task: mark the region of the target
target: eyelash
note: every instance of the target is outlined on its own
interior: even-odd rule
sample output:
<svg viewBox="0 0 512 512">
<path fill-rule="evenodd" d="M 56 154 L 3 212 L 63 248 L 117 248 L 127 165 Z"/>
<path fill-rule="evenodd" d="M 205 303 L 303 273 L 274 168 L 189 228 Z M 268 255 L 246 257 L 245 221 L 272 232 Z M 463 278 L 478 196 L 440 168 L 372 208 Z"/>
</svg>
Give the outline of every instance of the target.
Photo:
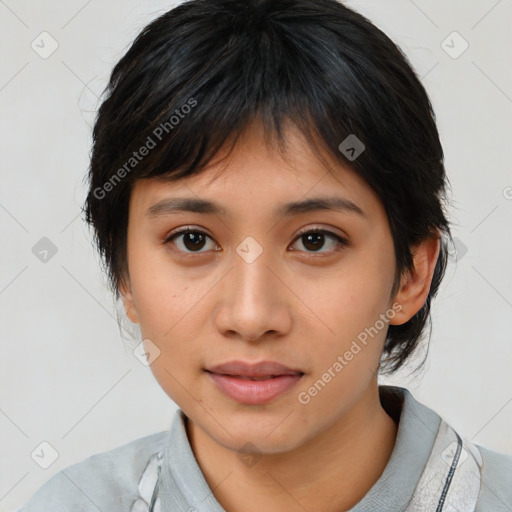
<svg viewBox="0 0 512 512">
<path fill-rule="evenodd" d="M 331 238 L 335 239 L 338 243 L 337 247 L 331 251 L 327 251 L 326 253 L 320 252 L 311 252 L 305 251 L 308 254 L 313 256 L 334 253 L 341 250 L 350 244 L 348 240 L 330 231 L 320 228 L 307 228 L 299 232 L 293 243 L 294 243 L 306 234 L 323 234 Z M 181 235 L 192 233 L 203 235 L 213 240 L 207 233 L 198 229 L 187 227 L 171 234 L 164 240 L 164 244 L 166 245 L 172 242 L 176 238 Z M 186 252 L 184 254 L 203 254 L 200 250 L 199 252 Z M 184 252 L 182 251 L 178 250 L 178 252 Z M 305 252 L 303 251 L 297 251 L 300 252 Z"/>
</svg>

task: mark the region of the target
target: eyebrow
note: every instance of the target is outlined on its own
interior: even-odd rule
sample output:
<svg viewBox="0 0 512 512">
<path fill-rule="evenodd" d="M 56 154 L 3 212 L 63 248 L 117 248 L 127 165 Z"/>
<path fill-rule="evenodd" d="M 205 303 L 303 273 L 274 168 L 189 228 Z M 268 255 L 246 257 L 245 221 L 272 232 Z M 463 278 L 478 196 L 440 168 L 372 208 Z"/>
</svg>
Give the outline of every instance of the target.
<svg viewBox="0 0 512 512">
<path fill-rule="evenodd" d="M 352 213 L 367 218 L 366 214 L 357 204 L 346 198 L 338 197 L 318 197 L 284 204 L 274 210 L 275 217 L 288 217 L 305 213 L 317 211 L 335 211 L 347 213 Z M 165 215 L 184 212 L 189 212 L 213 215 L 229 216 L 225 209 L 215 202 L 197 198 L 191 198 L 179 197 L 173 198 L 163 199 L 147 209 L 146 214 L 148 217 L 153 218 Z"/>
</svg>

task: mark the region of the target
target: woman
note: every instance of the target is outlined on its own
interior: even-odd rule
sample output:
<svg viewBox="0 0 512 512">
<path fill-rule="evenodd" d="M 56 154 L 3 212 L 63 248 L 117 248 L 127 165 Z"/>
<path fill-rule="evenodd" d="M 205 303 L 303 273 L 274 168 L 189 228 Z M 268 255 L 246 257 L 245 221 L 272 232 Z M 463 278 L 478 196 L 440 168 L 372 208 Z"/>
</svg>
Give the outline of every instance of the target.
<svg viewBox="0 0 512 512">
<path fill-rule="evenodd" d="M 442 148 L 428 95 L 404 56 L 390 39 L 361 15 L 333 0 L 191 0 L 171 10 L 146 27 L 114 69 L 96 121 L 85 212 L 107 267 L 114 293 L 122 299 L 128 318 L 141 326 L 143 352 L 159 385 L 179 407 L 170 431 L 157 433 L 72 465 L 51 478 L 21 510 L 27 512 L 55 510 L 208 511 L 501 511 L 512 510 L 512 457 L 472 444 L 404 388 L 378 385 L 377 375 L 395 372 L 407 362 L 420 341 L 445 270 L 450 229 L 444 209 L 446 179 Z"/>
</svg>

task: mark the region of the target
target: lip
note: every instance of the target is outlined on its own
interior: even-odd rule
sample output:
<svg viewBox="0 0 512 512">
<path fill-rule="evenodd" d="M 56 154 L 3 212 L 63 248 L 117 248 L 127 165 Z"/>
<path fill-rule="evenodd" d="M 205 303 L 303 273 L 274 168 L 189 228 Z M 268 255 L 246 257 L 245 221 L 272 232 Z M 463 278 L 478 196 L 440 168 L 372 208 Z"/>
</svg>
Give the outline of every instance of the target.
<svg viewBox="0 0 512 512">
<path fill-rule="evenodd" d="M 205 369 L 209 376 L 222 392 L 239 403 L 249 405 L 260 405 L 271 401 L 287 391 L 302 379 L 304 372 L 290 368 L 280 363 L 273 361 L 264 361 L 256 363 L 248 363 L 241 361 L 231 361 Z M 253 378 L 266 380 L 249 380 Z"/>
<path fill-rule="evenodd" d="M 231 361 L 208 368 L 206 370 L 212 373 L 226 375 L 252 377 L 262 377 L 284 375 L 291 375 L 305 373 L 300 370 L 290 368 L 282 364 L 275 361 L 263 361 L 255 363 L 249 363 L 237 360 L 235 361 Z"/>
</svg>

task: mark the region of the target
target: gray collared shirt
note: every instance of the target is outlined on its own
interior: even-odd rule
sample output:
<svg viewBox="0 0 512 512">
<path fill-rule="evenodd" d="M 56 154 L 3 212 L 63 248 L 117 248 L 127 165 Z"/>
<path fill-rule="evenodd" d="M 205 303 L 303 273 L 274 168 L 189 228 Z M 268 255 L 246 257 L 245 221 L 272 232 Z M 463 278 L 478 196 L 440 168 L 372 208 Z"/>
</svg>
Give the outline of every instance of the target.
<svg viewBox="0 0 512 512">
<path fill-rule="evenodd" d="M 381 476 L 361 501 L 347 512 L 512 512 L 512 455 L 506 455 L 472 444 L 466 439 L 462 439 L 436 412 L 417 401 L 407 389 L 394 386 L 378 386 L 382 405 L 398 424 L 397 439 L 390 459 Z M 91 456 L 60 471 L 46 482 L 18 512 L 68 512 L 73 511 L 102 512 L 225 512 L 214 496 L 196 460 L 187 437 L 184 413 L 178 408 L 169 431 L 152 434 L 111 450 Z"/>
</svg>

